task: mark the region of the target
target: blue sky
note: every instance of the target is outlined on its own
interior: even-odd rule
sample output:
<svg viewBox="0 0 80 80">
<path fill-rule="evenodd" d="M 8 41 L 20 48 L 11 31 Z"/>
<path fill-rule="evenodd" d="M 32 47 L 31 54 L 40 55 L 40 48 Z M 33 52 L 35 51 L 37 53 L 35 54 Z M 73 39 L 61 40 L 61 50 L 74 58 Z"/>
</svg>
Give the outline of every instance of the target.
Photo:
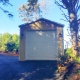
<svg viewBox="0 0 80 80">
<path fill-rule="evenodd" d="M 0 10 L 0 33 L 3 33 L 8 32 L 12 34 L 14 33 L 18 33 L 19 35 L 19 29 L 18 25 L 23 24 L 21 23 L 26 23 L 22 21 L 21 18 L 18 17 L 18 15 L 19 15 L 17 10 L 19 6 L 27 1 L 28 0 L 18 0 L 20 1 L 16 0 L 16 3 L 15 0 L 10 0 L 10 4 L 11 2 L 13 4 L 12 8 L 11 6 L 0 6 L 3 7 L 5 9 L 6 9 L 13 13 L 14 16 L 13 19 L 9 19 L 7 15 L 5 13 L 4 14 L 2 10 Z M 46 18 L 51 20 L 54 21 L 61 23 L 65 25 L 66 24 L 68 24 L 64 22 L 65 21 L 59 20 L 64 16 L 60 15 L 62 14 L 58 7 L 54 4 L 52 9 L 54 10 L 50 12 L 52 13 L 47 15 L 46 14 Z M 43 17 L 45 17 L 44 15 Z M 64 24 L 64 23 L 65 23 L 65 24 Z"/>
<path fill-rule="evenodd" d="M 14 16 L 13 19 L 9 19 L 7 15 L 5 13 L 4 14 L 2 10 L 0 10 L 0 33 L 3 33 L 8 32 L 12 34 L 15 33 L 19 34 L 19 29 L 18 25 L 22 24 L 23 23 L 19 17 L 18 16 L 18 11 L 17 10 L 20 4 L 22 4 L 26 2 L 26 0 L 18 0 L 20 1 L 17 0 L 15 3 L 15 0 L 10 0 L 10 4 L 11 2 L 13 4 L 12 8 L 11 6 L 4 6 L 2 5 L 1 7 L 10 11 L 10 13 L 11 11 Z"/>
<path fill-rule="evenodd" d="M 4 6 L 0 4 L 2 8 L 3 7 L 5 9 L 6 9 L 13 13 L 14 16 L 13 19 L 9 19 L 7 15 L 5 13 L 4 14 L 2 10 L 0 10 L 0 33 L 2 33 L 2 34 L 6 32 L 11 33 L 9 34 L 14 34 L 15 33 L 19 34 L 20 30 L 19 32 L 19 27 L 17 27 L 21 24 L 26 23 L 22 21 L 21 18 L 18 17 L 18 14 L 19 16 L 17 9 L 18 11 L 19 6 L 24 3 L 28 1 L 26 0 L 15 0 L 17 1 L 13 0 L 9 0 L 11 1 L 9 2 L 13 4 L 12 8 L 11 6 Z M 66 31 L 68 24 L 69 23 L 62 21 L 64 20 L 59 20 L 64 17 L 61 15 L 62 13 L 59 9 L 55 4 L 53 4 L 52 9 L 50 10 L 52 10 L 50 14 L 48 14 L 45 16 L 43 16 L 43 17 L 53 21 L 61 23 L 65 25 L 64 30 L 64 35 L 68 33 Z M 64 36 L 65 41 L 67 38 L 67 36 Z"/>
</svg>

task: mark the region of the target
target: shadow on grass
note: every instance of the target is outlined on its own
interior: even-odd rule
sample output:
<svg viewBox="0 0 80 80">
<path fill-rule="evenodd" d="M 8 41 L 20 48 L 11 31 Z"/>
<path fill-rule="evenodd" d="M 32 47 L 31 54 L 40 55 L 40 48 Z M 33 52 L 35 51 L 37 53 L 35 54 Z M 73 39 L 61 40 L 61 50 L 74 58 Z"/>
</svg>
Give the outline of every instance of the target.
<svg viewBox="0 0 80 80">
<path fill-rule="evenodd" d="M 26 61 L 22 62 L 18 61 L 18 57 L 3 56 L 2 57 L 1 59 L 0 57 L 1 62 L 0 63 L 1 67 L 0 65 L 0 80 L 53 80 L 55 71 L 57 68 L 57 61 Z"/>
</svg>

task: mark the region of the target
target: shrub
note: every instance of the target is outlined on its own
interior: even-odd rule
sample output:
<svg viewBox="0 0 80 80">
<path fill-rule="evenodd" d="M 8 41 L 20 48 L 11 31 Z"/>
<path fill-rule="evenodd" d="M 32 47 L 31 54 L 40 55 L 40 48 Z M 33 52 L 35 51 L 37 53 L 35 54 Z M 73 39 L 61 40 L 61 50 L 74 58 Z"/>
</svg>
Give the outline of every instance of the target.
<svg viewBox="0 0 80 80">
<path fill-rule="evenodd" d="M 65 53 L 68 57 L 69 58 L 74 58 L 75 56 L 72 51 L 72 48 L 67 48 L 69 49 L 66 49 Z"/>
<path fill-rule="evenodd" d="M 75 58 L 74 61 L 79 64 L 80 64 L 80 56 L 79 56 Z"/>
<path fill-rule="evenodd" d="M 6 50 L 11 51 L 13 51 L 15 48 L 16 44 L 15 43 L 11 41 L 12 42 L 8 42 L 4 45 L 6 45 Z"/>
<path fill-rule="evenodd" d="M 78 74 L 80 75 L 80 70 L 78 70 Z"/>
</svg>

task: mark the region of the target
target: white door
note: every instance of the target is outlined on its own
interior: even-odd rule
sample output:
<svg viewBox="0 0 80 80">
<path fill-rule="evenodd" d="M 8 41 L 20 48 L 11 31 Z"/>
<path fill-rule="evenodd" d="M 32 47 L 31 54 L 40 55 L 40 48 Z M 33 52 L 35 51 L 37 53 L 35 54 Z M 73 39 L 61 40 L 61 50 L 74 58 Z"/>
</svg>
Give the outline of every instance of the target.
<svg viewBox="0 0 80 80">
<path fill-rule="evenodd" d="M 57 59 L 58 53 L 57 47 L 57 43 L 56 32 L 54 31 L 27 31 L 26 34 L 26 44 L 25 49 L 26 47 L 25 52 L 25 60 L 53 60 Z"/>
</svg>

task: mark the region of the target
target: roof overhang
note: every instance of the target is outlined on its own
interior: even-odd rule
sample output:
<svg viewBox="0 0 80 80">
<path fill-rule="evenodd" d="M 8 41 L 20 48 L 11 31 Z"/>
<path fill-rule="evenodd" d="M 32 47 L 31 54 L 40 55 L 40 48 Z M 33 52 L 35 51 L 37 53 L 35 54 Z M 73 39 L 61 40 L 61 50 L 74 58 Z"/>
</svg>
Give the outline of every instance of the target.
<svg viewBox="0 0 80 80">
<path fill-rule="evenodd" d="M 36 22 L 41 21 L 47 21 L 54 24 L 59 25 L 59 26 L 64 27 L 64 25 L 60 23 L 53 21 L 43 18 L 41 18 L 37 20 L 30 23 L 27 23 L 19 25 L 19 29 L 20 28 L 24 26 L 29 25 Z"/>
</svg>

